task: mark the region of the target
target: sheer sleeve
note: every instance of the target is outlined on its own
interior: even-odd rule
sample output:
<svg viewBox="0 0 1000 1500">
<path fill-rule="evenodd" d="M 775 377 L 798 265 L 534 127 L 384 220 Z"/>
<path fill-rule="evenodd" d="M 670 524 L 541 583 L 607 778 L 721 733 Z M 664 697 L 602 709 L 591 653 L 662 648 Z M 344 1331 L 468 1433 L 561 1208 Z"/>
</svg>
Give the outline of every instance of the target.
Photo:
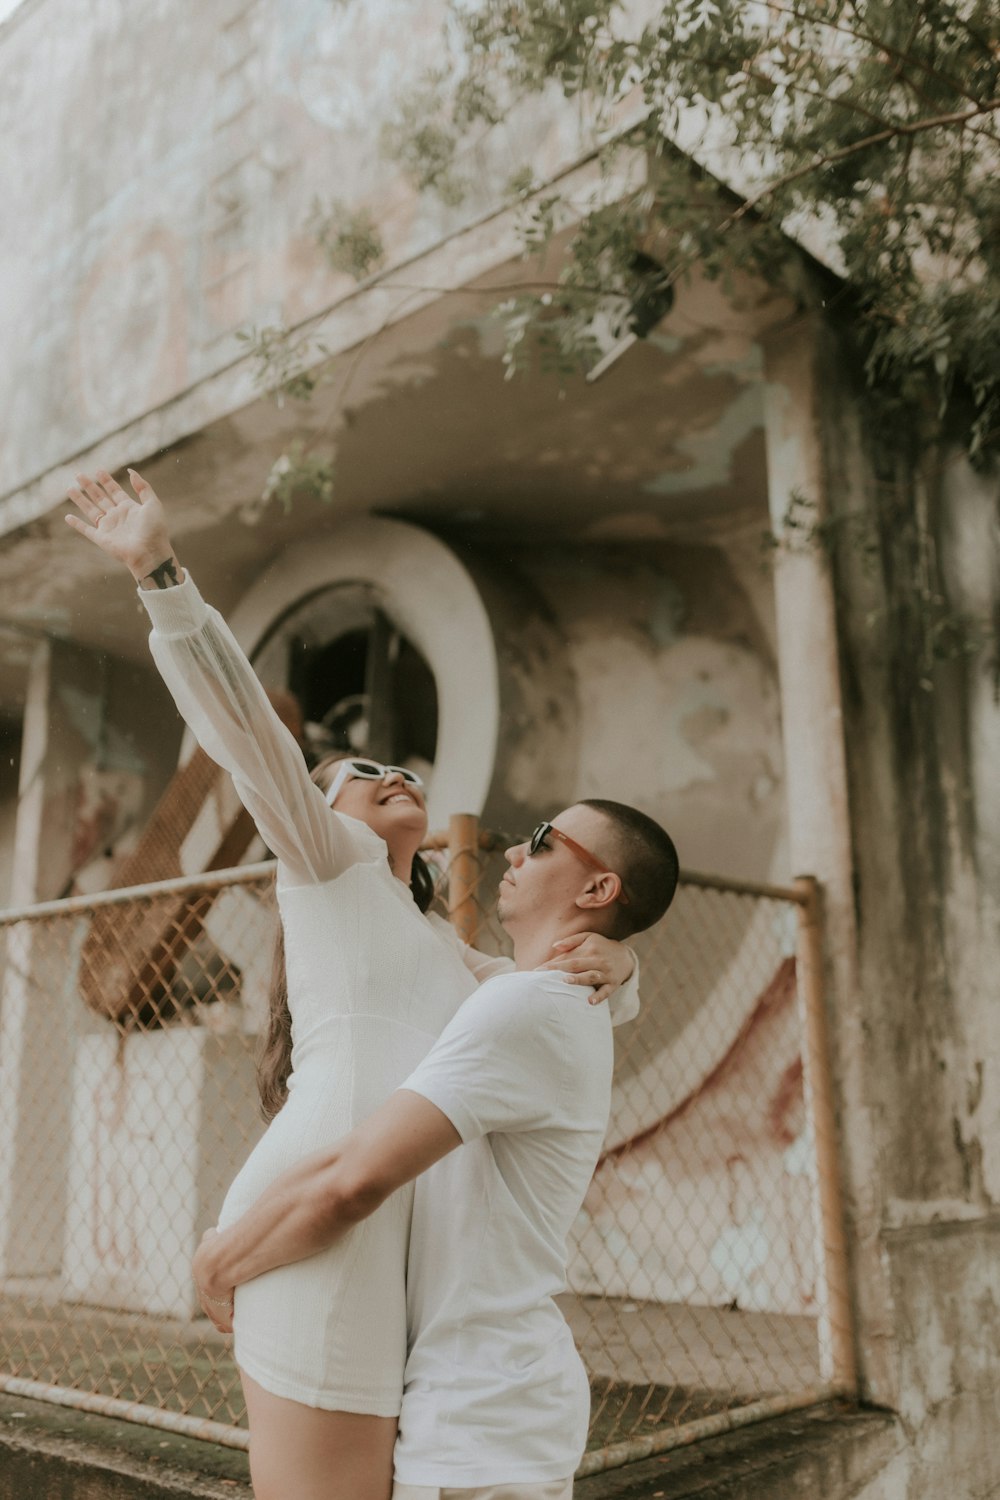
<svg viewBox="0 0 1000 1500">
<path fill-rule="evenodd" d="M 436 912 L 428 912 L 428 919 L 457 951 L 460 957 L 479 985 L 486 980 L 502 974 L 514 973 L 516 968 L 513 958 L 488 955 L 461 940 L 451 922 Z"/>
<path fill-rule="evenodd" d="M 284 867 L 285 884 L 311 884 L 331 879 L 355 862 L 374 859 L 384 849 L 376 835 L 354 820 L 343 820 L 328 807 L 320 789 L 311 781 L 300 749 L 274 710 L 249 661 L 219 614 L 205 603 L 189 574 L 182 583 L 165 590 L 138 590 L 153 625 L 150 642 L 153 658 L 182 716 L 207 754 L 231 775 L 238 794 L 265 841 Z"/>
<path fill-rule="evenodd" d="M 459 940 L 459 947 L 462 959 L 478 984 L 498 975 L 515 972 L 516 967 L 513 958 L 502 956 L 489 955 Z"/>
<path fill-rule="evenodd" d="M 434 913 L 428 913 L 430 919 L 455 946 L 466 966 L 479 984 L 497 976 L 516 972 L 516 966 L 513 958 L 488 955 L 461 940 L 449 921 Z M 607 1002 L 613 1026 L 617 1027 L 635 1019 L 640 1009 L 639 982 L 639 962 L 634 950 L 628 947 L 633 960 L 633 970 L 628 980 L 612 993 Z"/>
<path fill-rule="evenodd" d="M 633 1020 L 639 1013 L 641 1004 L 639 993 L 639 960 L 633 949 L 627 948 L 633 959 L 633 970 L 631 975 L 617 990 L 613 991 L 607 1002 L 613 1026 L 617 1027 Z"/>
</svg>

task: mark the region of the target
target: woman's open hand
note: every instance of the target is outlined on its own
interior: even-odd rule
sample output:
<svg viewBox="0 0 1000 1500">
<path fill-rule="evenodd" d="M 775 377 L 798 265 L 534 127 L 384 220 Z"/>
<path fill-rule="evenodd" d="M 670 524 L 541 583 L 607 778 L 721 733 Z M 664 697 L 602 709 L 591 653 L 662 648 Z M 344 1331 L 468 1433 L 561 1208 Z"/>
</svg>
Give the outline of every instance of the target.
<svg viewBox="0 0 1000 1500">
<path fill-rule="evenodd" d="M 538 967 L 542 969 L 558 970 L 567 974 L 571 983 L 594 986 L 594 993 L 590 998 L 590 1003 L 595 1005 L 607 1000 L 610 995 L 631 977 L 634 967 L 634 959 L 631 951 L 623 944 L 600 934 L 583 932 L 557 942 L 552 946 L 556 956 Z"/>
<path fill-rule="evenodd" d="M 147 579 L 166 566 L 165 584 L 180 581 L 162 505 L 152 488 L 134 470 L 128 470 L 137 499 L 124 490 L 107 471 L 99 470 L 95 479 L 83 474 L 78 475 L 79 488 L 70 488 L 68 497 L 83 515 L 66 515 L 67 524 L 111 557 L 126 565 L 138 581 Z"/>
</svg>

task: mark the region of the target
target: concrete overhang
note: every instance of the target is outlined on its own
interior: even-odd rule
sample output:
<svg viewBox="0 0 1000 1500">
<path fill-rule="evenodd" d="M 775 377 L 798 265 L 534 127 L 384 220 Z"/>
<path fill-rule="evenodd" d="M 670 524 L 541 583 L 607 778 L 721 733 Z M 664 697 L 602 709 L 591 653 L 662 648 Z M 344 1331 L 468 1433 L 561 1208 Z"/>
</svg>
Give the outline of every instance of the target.
<svg viewBox="0 0 1000 1500">
<path fill-rule="evenodd" d="M 450 246 L 450 291 L 428 266 L 394 275 L 358 294 L 358 306 L 335 309 L 315 333 L 341 352 L 329 360 L 313 401 L 279 406 L 254 389 L 253 366 L 245 359 L 212 380 L 226 389 L 188 393 L 82 456 L 79 467 L 138 465 L 169 506 L 179 551 L 215 603 L 228 610 L 283 548 L 365 512 L 395 515 L 494 549 L 513 531 L 565 545 L 698 537 L 766 524 L 762 341 L 768 331 L 797 317 L 790 302 L 746 278 L 724 293 L 719 284 L 695 277 L 650 339 L 637 345 L 596 384 L 539 373 L 503 380 L 502 334 L 492 310 L 502 294 L 555 274 L 558 245 L 548 268 L 513 257 L 506 228 L 495 234 L 490 267 L 460 281 L 463 266 L 482 264 L 490 245 Z M 145 656 L 145 624 L 128 578 L 64 526 L 66 473 L 60 470 L 6 503 L 8 533 L 0 550 L 0 582 L 5 620 L 27 631 L 47 631 L 125 658 Z M 248 524 L 273 462 L 296 438 L 335 460 L 333 502 L 302 497 L 286 512 L 274 501 Z M 16 690 L 3 661 L 24 655 L 14 636 L 0 636 L 0 703 Z"/>
</svg>

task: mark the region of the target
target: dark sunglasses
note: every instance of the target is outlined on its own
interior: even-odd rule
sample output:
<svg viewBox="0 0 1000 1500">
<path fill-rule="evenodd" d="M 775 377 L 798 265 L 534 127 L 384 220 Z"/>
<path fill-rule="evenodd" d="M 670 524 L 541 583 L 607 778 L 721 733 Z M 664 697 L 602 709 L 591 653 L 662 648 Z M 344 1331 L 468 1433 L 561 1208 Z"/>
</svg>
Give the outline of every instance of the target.
<svg viewBox="0 0 1000 1500">
<path fill-rule="evenodd" d="M 550 822 L 542 822 L 535 829 L 528 842 L 528 854 L 533 856 L 546 848 L 545 839 L 551 837 L 556 838 L 567 846 L 575 856 L 601 873 L 616 874 L 588 850 L 557 828 Z M 617 899 L 622 904 L 628 904 L 629 899 L 622 886 Z"/>
</svg>

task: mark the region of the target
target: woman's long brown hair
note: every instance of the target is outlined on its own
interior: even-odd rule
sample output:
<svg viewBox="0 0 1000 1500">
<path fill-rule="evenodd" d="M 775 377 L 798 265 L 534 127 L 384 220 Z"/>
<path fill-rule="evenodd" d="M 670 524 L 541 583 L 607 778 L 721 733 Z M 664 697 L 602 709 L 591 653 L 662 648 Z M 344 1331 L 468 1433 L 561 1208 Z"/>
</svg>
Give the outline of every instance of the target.
<svg viewBox="0 0 1000 1500">
<path fill-rule="evenodd" d="M 268 1123 L 277 1115 L 288 1097 L 287 1083 L 291 1072 L 292 1034 L 292 1021 L 288 1003 L 284 940 L 282 925 L 279 919 L 275 940 L 267 1026 L 257 1060 L 257 1077 L 262 1115 Z M 427 864 L 419 853 L 413 859 L 410 887 L 420 912 L 426 912 L 434 897 L 435 890 L 433 877 Z M 310 775 L 322 787 L 329 785 L 329 768 L 347 757 L 345 752 L 338 752 L 321 759 Z"/>
</svg>

